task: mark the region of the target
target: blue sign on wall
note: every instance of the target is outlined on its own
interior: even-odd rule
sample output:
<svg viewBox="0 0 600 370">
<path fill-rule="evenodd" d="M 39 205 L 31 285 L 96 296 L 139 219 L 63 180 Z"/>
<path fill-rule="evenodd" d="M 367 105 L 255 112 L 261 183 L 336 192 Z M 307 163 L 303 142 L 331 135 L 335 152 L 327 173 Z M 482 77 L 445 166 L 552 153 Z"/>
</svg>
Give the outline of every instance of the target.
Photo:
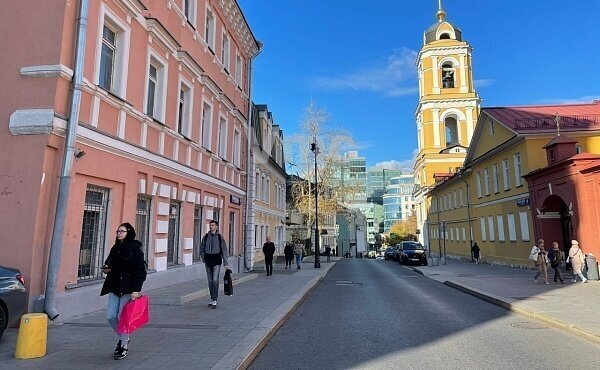
<svg viewBox="0 0 600 370">
<path fill-rule="evenodd" d="M 518 199 L 517 202 L 517 206 L 521 207 L 522 206 L 529 206 L 530 204 L 530 198 L 528 197 L 526 198 Z"/>
</svg>

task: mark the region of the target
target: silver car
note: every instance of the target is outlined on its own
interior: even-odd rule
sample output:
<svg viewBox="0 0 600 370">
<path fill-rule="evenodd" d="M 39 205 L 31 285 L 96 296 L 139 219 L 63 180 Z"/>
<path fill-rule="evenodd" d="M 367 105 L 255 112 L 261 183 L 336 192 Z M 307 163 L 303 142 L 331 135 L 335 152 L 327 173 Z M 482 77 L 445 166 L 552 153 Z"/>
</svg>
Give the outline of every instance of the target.
<svg viewBox="0 0 600 370">
<path fill-rule="evenodd" d="M 24 279 L 19 270 L 0 266 L 0 339 L 6 327 L 12 327 L 17 325 L 21 317 L 27 310 L 27 292 L 24 283 Z"/>
</svg>

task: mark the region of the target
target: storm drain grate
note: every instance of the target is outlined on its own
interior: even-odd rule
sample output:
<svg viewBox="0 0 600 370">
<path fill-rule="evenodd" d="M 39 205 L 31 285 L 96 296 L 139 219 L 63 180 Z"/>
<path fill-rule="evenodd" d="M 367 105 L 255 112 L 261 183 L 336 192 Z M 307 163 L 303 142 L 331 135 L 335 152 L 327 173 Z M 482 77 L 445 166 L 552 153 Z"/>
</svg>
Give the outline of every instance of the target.
<svg viewBox="0 0 600 370">
<path fill-rule="evenodd" d="M 550 327 L 541 323 L 533 322 L 513 322 L 515 323 L 510 323 L 509 325 L 516 328 L 525 329 L 547 329 Z"/>
</svg>

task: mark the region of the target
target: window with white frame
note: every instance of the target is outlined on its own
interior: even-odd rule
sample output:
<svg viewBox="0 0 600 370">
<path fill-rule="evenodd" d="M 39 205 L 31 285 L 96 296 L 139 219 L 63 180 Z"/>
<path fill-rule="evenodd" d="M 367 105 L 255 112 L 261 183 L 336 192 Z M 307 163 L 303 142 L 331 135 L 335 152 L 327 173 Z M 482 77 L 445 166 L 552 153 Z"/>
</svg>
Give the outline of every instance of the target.
<svg viewBox="0 0 600 370">
<path fill-rule="evenodd" d="M 218 135 L 218 154 L 222 159 L 226 159 L 227 147 L 227 120 L 223 117 L 221 116 L 219 120 Z"/>
<path fill-rule="evenodd" d="M 503 217 L 502 215 L 498 215 L 496 216 L 497 220 L 498 236 L 498 241 L 504 242 L 505 240 L 504 225 L 503 221 Z"/>
<path fill-rule="evenodd" d="M 494 193 L 498 193 L 499 191 L 499 181 L 498 164 L 494 164 L 492 168 L 493 170 L 493 185 Z"/>
<path fill-rule="evenodd" d="M 466 241 L 466 231 L 465 227 L 462 227 L 462 240 L 463 242 Z"/>
<path fill-rule="evenodd" d="M 503 165 L 503 175 L 504 189 L 505 191 L 510 190 L 511 186 L 510 181 L 510 171 L 508 159 L 505 159 L 502 161 Z"/>
<path fill-rule="evenodd" d="M 271 188 L 270 179 L 267 178 L 266 183 L 266 187 L 267 191 L 266 192 L 266 200 L 265 198 L 266 203 L 270 204 L 270 192 Z"/>
<path fill-rule="evenodd" d="M 221 62 L 223 63 L 223 64 L 226 71 L 230 71 L 230 40 L 228 35 L 224 32 L 222 36 Z"/>
<path fill-rule="evenodd" d="M 233 165 L 239 168 L 240 167 L 241 157 L 240 159 L 241 153 L 241 135 L 239 131 L 238 130 L 234 130 L 233 143 Z"/>
<path fill-rule="evenodd" d="M 266 199 L 268 190 L 266 186 L 266 178 L 263 174 L 261 179 L 262 197 L 262 201 L 265 202 L 266 202 Z"/>
<path fill-rule="evenodd" d="M 193 97 L 193 91 L 191 86 L 182 81 L 180 81 L 179 99 L 177 115 L 177 132 L 186 137 L 190 138 L 191 128 L 191 117 Z"/>
<path fill-rule="evenodd" d="M 238 53 L 236 56 L 235 75 L 235 80 L 239 87 L 242 83 L 242 71 L 243 69 L 242 58 Z"/>
<path fill-rule="evenodd" d="M 521 233 L 521 237 L 522 241 L 529 241 L 530 239 L 529 227 L 528 218 L 528 213 L 526 212 L 519 212 L 519 216 Z"/>
<path fill-rule="evenodd" d="M 214 52 L 215 46 L 215 17 L 213 13 L 210 9 L 207 9 L 205 27 L 205 40 L 211 50 Z"/>
<path fill-rule="evenodd" d="M 494 241 L 495 239 L 495 232 L 494 227 L 493 216 L 488 216 L 488 228 L 489 234 L 488 232 L 489 237 L 489 241 Z"/>
<path fill-rule="evenodd" d="M 194 27 L 196 27 L 196 10 L 197 0 L 183 0 L 183 12 L 189 23 Z"/>
<path fill-rule="evenodd" d="M 453 241 L 454 239 L 454 228 L 450 228 L 450 240 Z"/>
<path fill-rule="evenodd" d="M 106 6 L 102 5 L 100 11 L 100 31 L 97 37 L 97 51 L 95 83 L 100 87 L 120 97 L 125 97 L 127 77 L 127 67 L 129 51 L 129 46 L 130 28 L 127 23 L 121 20 Z"/>
<path fill-rule="evenodd" d="M 463 188 L 460 188 L 459 197 L 461 207 L 463 204 L 464 206 L 463 199 Z"/>
<path fill-rule="evenodd" d="M 212 108 L 209 104 L 205 103 L 203 105 L 202 117 L 201 138 L 202 146 L 206 149 L 210 151 L 211 149 L 212 124 Z"/>
<path fill-rule="evenodd" d="M 477 172 L 476 175 L 476 180 L 477 190 L 478 198 L 481 198 L 482 196 L 482 192 L 481 177 L 480 172 Z"/>
<path fill-rule="evenodd" d="M 453 200 L 454 208 L 457 208 L 458 207 L 457 198 L 457 190 L 454 190 L 453 195 Z"/>
<path fill-rule="evenodd" d="M 484 181 L 485 191 L 485 195 L 488 196 L 490 195 L 490 181 L 488 168 L 485 168 L 484 171 Z"/>
<path fill-rule="evenodd" d="M 507 221 L 509 237 L 509 241 L 516 241 L 516 230 L 515 219 L 514 214 L 507 214 Z"/>
<path fill-rule="evenodd" d="M 256 192 L 255 199 L 260 200 L 261 198 L 261 177 L 259 172 L 256 172 L 255 183 L 255 188 Z"/>
<path fill-rule="evenodd" d="M 486 222 L 485 218 L 480 218 L 480 223 L 481 239 L 482 241 L 486 241 L 487 240 L 486 235 Z"/>
<path fill-rule="evenodd" d="M 515 178 L 515 186 L 518 187 L 523 185 L 522 171 L 521 164 L 521 157 L 520 153 L 518 153 L 514 155 Z"/>
</svg>

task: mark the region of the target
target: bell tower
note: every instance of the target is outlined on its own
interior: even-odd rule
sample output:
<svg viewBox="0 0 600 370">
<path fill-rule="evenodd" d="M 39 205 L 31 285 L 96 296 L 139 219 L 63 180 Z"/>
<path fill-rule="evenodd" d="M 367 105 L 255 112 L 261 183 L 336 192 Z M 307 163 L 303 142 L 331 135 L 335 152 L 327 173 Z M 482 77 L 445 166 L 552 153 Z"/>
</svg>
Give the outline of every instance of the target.
<svg viewBox="0 0 600 370">
<path fill-rule="evenodd" d="M 414 191 L 417 222 L 420 231 L 419 240 L 425 244 L 424 236 L 426 231 L 426 192 L 435 185 L 434 174 L 446 174 L 455 172 L 457 168 L 462 166 L 474 130 L 474 126 L 480 109 L 480 99 L 473 86 L 472 61 L 472 47 L 462 39 L 462 32 L 446 20 L 446 13 L 442 7 L 441 0 L 438 1 L 437 21 L 424 32 L 423 40 L 424 44 L 419 53 L 416 61 L 418 74 L 419 92 L 419 102 L 415 113 L 418 139 L 418 154 L 414 169 L 416 187 Z"/>
</svg>

